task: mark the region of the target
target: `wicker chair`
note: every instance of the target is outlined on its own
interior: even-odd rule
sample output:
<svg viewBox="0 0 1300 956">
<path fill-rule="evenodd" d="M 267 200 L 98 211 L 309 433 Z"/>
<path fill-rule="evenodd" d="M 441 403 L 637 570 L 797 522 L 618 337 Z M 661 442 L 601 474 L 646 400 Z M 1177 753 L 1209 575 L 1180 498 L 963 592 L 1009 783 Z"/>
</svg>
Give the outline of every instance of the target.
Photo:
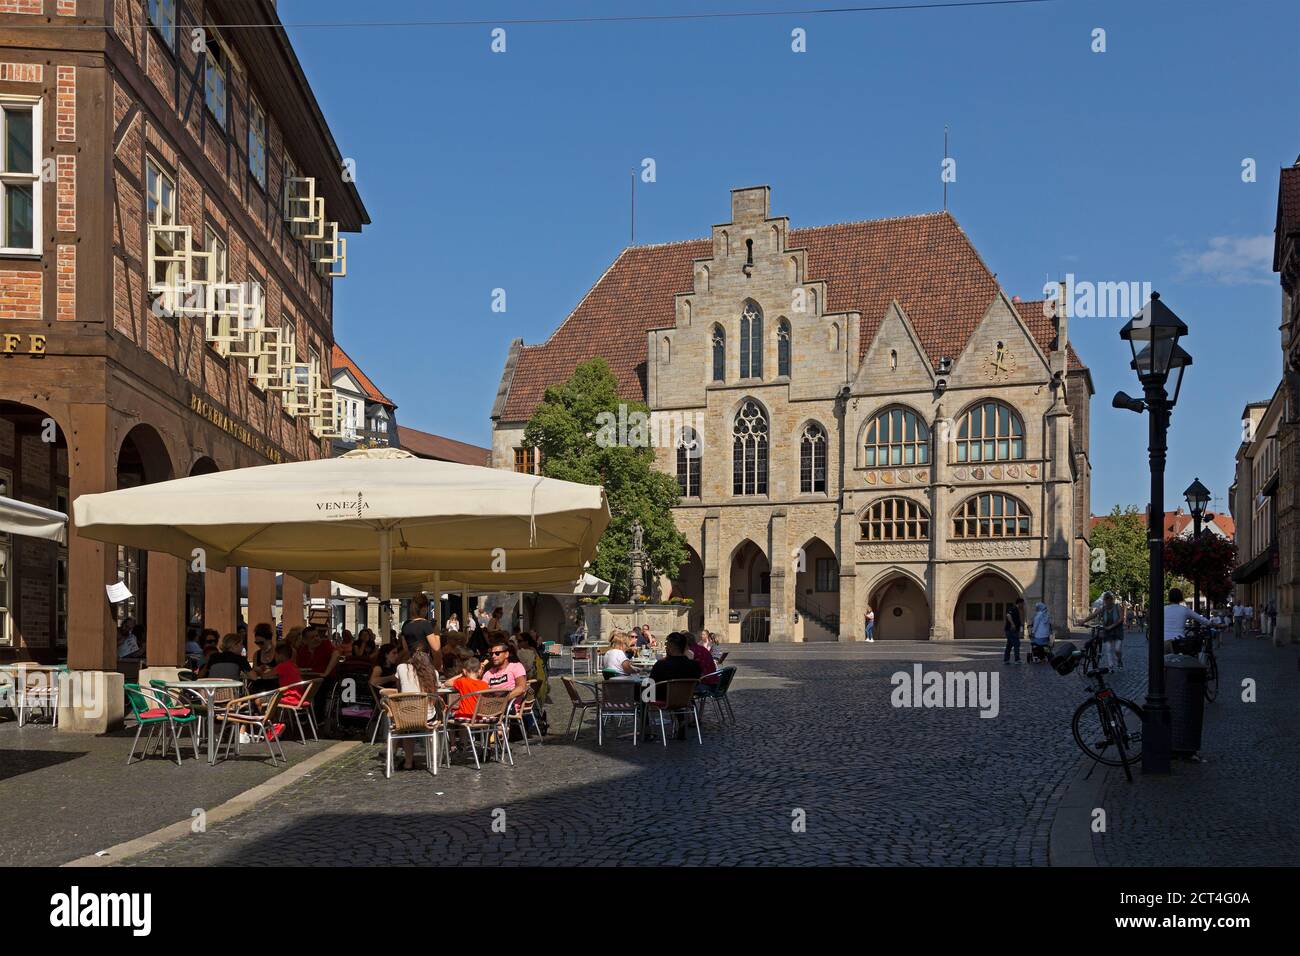
<svg viewBox="0 0 1300 956">
<path fill-rule="evenodd" d="M 320 678 L 315 678 L 309 681 L 304 681 L 285 686 L 283 689 L 294 687 L 302 689 L 302 695 L 299 701 L 293 704 L 287 703 L 282 700 L 279 706 L 281 710 L 292 714 L 300 736 L 300 743 L 305 746 L 305 730 L 301 717 L 305 713 L 307 720 L 307 725 L 312 730 L 314 740 L 319 741 L 313 710 L 314 700 L 324 680 Z"/>
<path fill-rule="evenodd" d="M 481 735 L 485 756 L 489 746 L 495 746 L 498 761 L 504 757 L 514 767 L 514 763 L 508 739 L 507 716 L 508 701 L 505 692 L 480 691 L 472 695 L 463 695 L 461 699 L 467 696 L 473 696 L 475 701 L 474 713 L 468 718 L 458 718 L 453 725 L 466 731 L 477 769 L 482 769 L 476 742 L 476 735 Z"/>
<path fill-rule="evenodd" d="M 633 746 L 637 743 L 639 716 L 638 695 L 641 684 L 632 680 L 614 680 L 604 682 L 596 687 L 598 706 L 597 716 L 598 724 L 598 745 L 603 745 L 603 726 L 606 721 L 631 718 L 633 726 Z"/>
<path fill-rule="evenodd" d="M 247 731 L 251 737 L 260 736 L 266 743 L 272 759 L 273 766 L 278 766 L 275 748 L 280 747 L 280 758 L 287 761 L 280 743 L 285 724 L 275 722 L 281 708 L 280 700 L 287 688 L 278 688 L 273 690 L 232 699 L 214 715 L 221 726 L 216 743 L 218 750 L 225 739 L 227 731 L 230 731 L 230 740 L 226 742 L 226 759 L 233 743 L 238 756 L 240 732 Z"/>
<path fill-rule="evenodd" d="M 440 735 L 446 738 L 445 712 L 441 701 L 436 694 L 412 693 L 384 694 L 381 702 L 388 724 L 388 731 L 386 737 L 386 778 L 391 778 L 393 767 L 393 750 L 395 741 L 410 739 L 422 739 L 426 741 L 426 767 L 432 774 L 437 775 L 439 759 L 438 739 Z"/>
<path fill-rule="evenodd" d="M 657 685 L 666 689 L 664 701 L 650 701 L 648 705 L 658 711 L 663 745 L 667 746 L 667 740 L 665 715 L 684 718 L 688 713 L 694 722 L 698 742 L 702 743 L 698 714 L 695 706 L 694 697 L 697 679 L 679 679 L 661 682 Z"/>
<path fill-rule="evenodd" d="M 574 732 L 573 740 L 577 740 L 584 719 L 589 709 L 597 708 L 599 704 L 599 699 L 593 687 L 589 684 L 575 681 L 571 676 L 562 676 L 561 680 L 569 697 L 572 707 L 569 723 L 566 727 L 565 734 L 573 727 L 575 714 L 578 718 L 578 725 Z M 583 691 L 590 693 L 591 697 L 585 697 Z"/>
</svg>

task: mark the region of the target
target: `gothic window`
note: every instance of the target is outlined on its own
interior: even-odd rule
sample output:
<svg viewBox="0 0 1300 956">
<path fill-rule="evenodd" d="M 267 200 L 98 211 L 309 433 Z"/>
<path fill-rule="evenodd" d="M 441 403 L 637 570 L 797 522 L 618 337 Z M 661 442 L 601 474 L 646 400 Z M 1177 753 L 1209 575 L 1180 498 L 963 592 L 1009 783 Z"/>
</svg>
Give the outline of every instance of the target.
<svg viewBox="0 0 1300 956">
<path fill-rule="evenodd" d="M 676 471 L 680 494 L 684 497 L 699 498 L 701 491 L 701 445 L 697 434 L 693 428 L 687 427 L 682 429 L 676 450 Z"/>
<path fill-rule="evenodd" d="M 790 377 L 791 372 L 791 330 L 789 322 L 784 319 L 778 321 L 777 334 L 778 376 Z"/>
<path fill-rule="evenodd" d="M 741 379 L 752 378 L 763 378 L 762 361 L 763 339 L 762 329 L 763 319 L 761 307 L 752 300 L 746 300 L 740 322 L 740 347 L 739 374 Z"/>
<path fill-rule="evenodd" d="M 712 380 L 716 382 L 725 381 L 726 346 L 725 333 L 721 325 L 715 325 L 712 334 Z"/>
<path fill-rule="evenodd" d="M 825 430 L 818 423 L 810 423 L 803 430 L 800 442 L 800 493 L 825 493 L 827 489 L 827 438 Z"/>
<path fill-rule="evenodd" d="M 1025 458 L 1023 423 L 1019 416 L 1008 406 L 1000 402 L 990 401 L 972 407 L 961 417 L 957 435 L 957 461 L 961 463 L 1012 460 Z"/>
<path fill-rule="evenodd" d="M 953 537 L 962 539 L 985 538 L 1023 537 L 1030 535 L 1031 522 L 1028 508 L 1017 499 L 1009 495 L 998 493 L 982 493 L 969 498 L 955 511 Z"/>
<path fill-rule="evenodd" d="M 892 497 L 879 500 L 870 505 L 860 523 L 862 541 L 924 541 L 930 538 L 930 514 L 926 508 L 913 500 L 899 497 Z"/>
<path fill-rule="evenodd" d="M 754 400 L 746 400 L 736 414 L 733 431 L 733 495 L 766 495 L 768 488 L 768 449 L 769 428 L 767 419 L 761 407 Z"/>
<path fill-rule="evenodd" d="M 882 411 L 868 424 L 864 434 L 864 466 L 869 468 L 928 464 L 929 438 L 928 426 L 915 412 L 904 408 L 894 407 Z"/>
</svg>

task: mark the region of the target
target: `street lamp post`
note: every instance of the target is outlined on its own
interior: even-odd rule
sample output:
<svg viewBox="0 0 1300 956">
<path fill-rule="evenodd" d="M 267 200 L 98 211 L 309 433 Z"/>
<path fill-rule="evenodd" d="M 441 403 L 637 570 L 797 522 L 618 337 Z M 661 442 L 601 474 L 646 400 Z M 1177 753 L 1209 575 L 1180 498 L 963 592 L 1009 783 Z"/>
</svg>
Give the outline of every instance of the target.
<svg viewBox="0 0 1300 956">
<path fill-rule="evenodd" d="M 1210 500 L 1210 491 L 1196 478 L 1191 486 L 1187 488 L 1184 494 L 1193 522 L 1193 540 L 1198 546 L 1202 528 L 1202 520 Z M 1194 610 L 1200 614 L 1199 595 L 1199 579 L 1194 573 L 1192 579 L 1194 594 Z"/>
<path fill-rule="evenodd" d="M 1148 413 L 1150 477 L 1151 481 L 1148 538 L 1150 557 L 1149 599 L 1151 610 L 1148 643 L 1148 692 L 1143 714 L 1142 767 L 1146 773 L 1169 773 L 1171 761 L 1171 716 L 1165 685 L 1163 663 L 1164 628 L 1161 607 L 1164 571 L 1163 557 L 1164 478 L 1169 420 L 1180 390 L 1184 369 L 1192 364 L 1192 357 L 1177 344 L 1189 328 L 1153 292 L 1150 301 L 1121 329 L 1120 338 L 1129 343 L 1133 356 L 1130 366 L 1138 375 L 1145 396 L 1139 400 L 1119 391 L 1112 400 L 1113 407 Z M 1165 388 L 1171 374 L 1175 375 L 1172 398 Z"/>
</svg>

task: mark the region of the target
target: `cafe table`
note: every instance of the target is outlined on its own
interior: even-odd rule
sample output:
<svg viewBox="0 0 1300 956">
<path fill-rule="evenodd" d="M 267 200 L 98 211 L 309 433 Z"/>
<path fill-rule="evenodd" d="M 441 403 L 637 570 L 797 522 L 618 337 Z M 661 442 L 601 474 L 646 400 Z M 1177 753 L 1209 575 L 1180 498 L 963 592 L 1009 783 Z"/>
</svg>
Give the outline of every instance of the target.
<svg viewBox="0 0 1300 956">
<path fill-rule="evenodd" d="M 214 701 L 218 690 L 242 690 L 244 686 L 241 681 L 231 679 L 205 678 L 189 681 L 166 681 L 165 686 L 169 689 L 194 692 L 203 698 L 207 713 L 208 763 L 214 766 L 216 754 Z"/>
</svg>

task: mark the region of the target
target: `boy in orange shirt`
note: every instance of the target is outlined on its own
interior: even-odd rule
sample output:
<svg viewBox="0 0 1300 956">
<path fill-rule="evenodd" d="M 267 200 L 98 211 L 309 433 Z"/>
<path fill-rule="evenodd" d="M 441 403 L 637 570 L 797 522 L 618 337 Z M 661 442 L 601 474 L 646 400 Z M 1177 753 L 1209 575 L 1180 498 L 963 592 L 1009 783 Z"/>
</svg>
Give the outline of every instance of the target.
<svg viewBox="0 0 1300 956">
<path fill-rule="evenodd" d="M 481 679 L 483 665 L 476 657 L 468 656 L 461 659 L 460 666 L 460 676 L 451 682 L 451 686 L 462 696 L 454 714 L 455 719 L 468 719 L 474 715 L 477 697 L 464 696 L 488 689 L 489 685 Z"/>
</svg>

